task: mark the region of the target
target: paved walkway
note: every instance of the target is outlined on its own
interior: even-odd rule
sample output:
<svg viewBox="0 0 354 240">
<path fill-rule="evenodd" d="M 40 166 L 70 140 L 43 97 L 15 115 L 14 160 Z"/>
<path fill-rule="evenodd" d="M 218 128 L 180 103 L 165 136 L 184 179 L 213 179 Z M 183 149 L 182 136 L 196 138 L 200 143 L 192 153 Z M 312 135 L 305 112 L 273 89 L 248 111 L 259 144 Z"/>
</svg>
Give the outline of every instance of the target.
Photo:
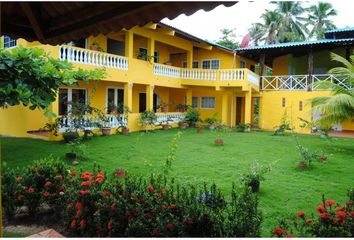
<svg viewBox="0 0 354 240">
<path fill-rule="evenodd" d="M 63 236 L 54 230 L 53 229 L 49 229 L 44 231 L 43 231 L 36 234 L 34 234 L 27 237 L 29 238 L 64 238 L 64 236 Z"/>
<path fill-rule="evenodd" d="M 330 136 L 335 137 L 350 138 L 354 138 L 354 131 L 340 131 L 342 132 L 334 131 L 330 131 L 329 134 Z"/>
</svg>

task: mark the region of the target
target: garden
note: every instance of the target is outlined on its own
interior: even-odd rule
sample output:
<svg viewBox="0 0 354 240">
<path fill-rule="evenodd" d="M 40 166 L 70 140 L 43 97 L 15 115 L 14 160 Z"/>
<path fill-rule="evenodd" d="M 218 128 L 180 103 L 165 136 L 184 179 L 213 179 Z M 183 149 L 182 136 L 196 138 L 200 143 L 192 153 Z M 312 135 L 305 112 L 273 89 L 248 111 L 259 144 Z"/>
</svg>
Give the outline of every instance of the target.
<svg viewBox="0 0 354 240">
<path fill-rule="evenodd" d="M 286 133 L 280 136 L 266 131 L 249 132 L 232 129 L 210 129 L 206 126 L 201 133 L 197 128 L 144 131 L 125 135 L 121 134 L 103 137 L 94 136 L 80 144 L 75 166 L 64 155 L 72 150 L 72 144 L 31 139 L 11 138 L 1 138 L 4 173 L 3 205 L 9 224 L 32 221 L 43 224 L 46 214 L 60 219 L 61 226 L 52 225 L 66 236 L 227 236 L 251 237 L 290 236 L 352 236 L 353 232 L 353 193 L 349 190 L 353 188 L 352 163 L 353 140 L 341 138 L 324 138 L 317 136 Z M 310 164 L 304 170 L 298 166 L 305 159 Z M 259 191 L 250 183 L 254 179 L 259 180 Z M 217 145 L 214 139 L 223 139 L 223 145 Z M 25 214 L 34 213 L 35 220 Z M 293 226 L 294 218 L 299 224 Z M 49 228 L 51 221 L 45 220 Z M 210 228 L 204 229 L 206 223 Z"/>
</svg>

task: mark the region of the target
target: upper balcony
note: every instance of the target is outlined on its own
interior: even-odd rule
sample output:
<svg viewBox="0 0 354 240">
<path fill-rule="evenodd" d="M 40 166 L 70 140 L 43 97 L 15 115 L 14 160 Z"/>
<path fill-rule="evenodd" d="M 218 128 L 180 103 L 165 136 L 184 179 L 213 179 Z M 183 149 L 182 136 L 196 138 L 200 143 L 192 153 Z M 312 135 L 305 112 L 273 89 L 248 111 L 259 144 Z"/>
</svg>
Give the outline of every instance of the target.
<svg viewBox="0 0 354 240">
<path fill-rule="evenodd" d="M 259 92 L 259 76 L 253 72 L 246 68 L 234 69 L 193 69 L 181 68 L 164 64 L 152 63 L 148 61 L 132 58 L 86 49 L 63 45 L 59 46 L 58 55 L 59 59 L 71 62 L 80 67 L 90 68 L 105 67 L 109 75 L 107 80 L 114 81 L 139 83 L 140 84 L 150 84 L 169 87 L 201 86 L 210 87 L 215 87 L 216 89 L 232 87 L 239 87 L 243 90 L 247 90 L 252 89 Z"/>
</svg>

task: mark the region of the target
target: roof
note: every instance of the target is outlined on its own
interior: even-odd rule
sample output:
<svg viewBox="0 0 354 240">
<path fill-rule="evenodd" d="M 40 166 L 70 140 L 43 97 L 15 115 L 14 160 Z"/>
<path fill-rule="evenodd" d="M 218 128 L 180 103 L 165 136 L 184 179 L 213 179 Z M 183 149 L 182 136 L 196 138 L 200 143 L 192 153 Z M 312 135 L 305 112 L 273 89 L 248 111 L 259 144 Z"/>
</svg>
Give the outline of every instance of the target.
<svg viewBox="0 0 354 240">
<path fill-rule="evenodd" d="M 337 39 L 350 38 L 354 38 L 354 27 L 344 27 L 346 28 L 336 29 L 330 30 L 325 32 L 325 38 L 328 39 Z"/>
<path fill-rule="evenodd" d="M 354 27 L 344 27 L 346 28 L 342 28 L 330 30 L 326 31 L 326 33 L 342 32 L 350 31 L 354 31 Z"/>
<path fill-rule="evenodd" d="M 142 26 L 150 22 L 158 22 L 166 17 L 172 19 L 183 13 L 187 15 L 190 15 L 201 9 L 209 11 L 220 5 L 231 6 L 238 2 L 211 2 L 207 1 L 201 2 L 176 2 L 172 1 L 156 2 L 125 1 L 119 2 L 49 2 L 40 1 L 36 2 L 1 2 L 1 24 L 2 34 L 17 38 L 21 37 L 29 41 L 39 40 L 41 43 L 58 44 L 87 37 L 92 35 L 105 34 L 115 31 L 119 31 L 124 28 L 128 29 L 137 26 Z"/>
<path fill-rule="evenodd" d="M 169 28 L 174 30 L 175 32 L 175 36 L 178 36 L 185 39 L 195 41 L 199 43 L 202 43 L 216 47 L 222 50 L 224 50 L 228 52 L 233 53 L 233 50 L 224 46 L 218 44 L 207 40 L 204 40 L 200 38 L 188 33 L 170 25 L 161 22 L 157 24 L 161 25 L 160 26 Z"/>
</svg>

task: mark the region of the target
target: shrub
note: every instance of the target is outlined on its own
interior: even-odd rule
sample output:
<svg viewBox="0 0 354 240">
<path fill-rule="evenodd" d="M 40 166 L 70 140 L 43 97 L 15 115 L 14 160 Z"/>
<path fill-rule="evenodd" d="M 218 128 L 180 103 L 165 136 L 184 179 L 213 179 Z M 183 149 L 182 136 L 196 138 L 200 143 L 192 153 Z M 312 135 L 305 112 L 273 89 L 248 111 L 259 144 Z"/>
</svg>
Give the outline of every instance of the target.
<svg viewBox="0 0 354 240">
<path fill-rule="evenodd" d="M 250 124 L 243 124 L 241 123 L 237 125 L 235 130 L 238 132 L 247 132 L 250 128 Z"/>
<path fill-rule="evenodd" d="M 63 135 L 63 138 L 66 143 L 74 142 L 75 141 L 79 139 L 79 135 L 78 132 L 65 132 L 61 135 Z"/>
<path fill-rule="evenodd" d="M 199 120 L 200 114 L 197 109 L 193 108 L 189 108 L 187 111 L 185 118 L 186 122 L 190 125 L 188 126 L 195 126 L 196 124 Z"/>
</svg>

